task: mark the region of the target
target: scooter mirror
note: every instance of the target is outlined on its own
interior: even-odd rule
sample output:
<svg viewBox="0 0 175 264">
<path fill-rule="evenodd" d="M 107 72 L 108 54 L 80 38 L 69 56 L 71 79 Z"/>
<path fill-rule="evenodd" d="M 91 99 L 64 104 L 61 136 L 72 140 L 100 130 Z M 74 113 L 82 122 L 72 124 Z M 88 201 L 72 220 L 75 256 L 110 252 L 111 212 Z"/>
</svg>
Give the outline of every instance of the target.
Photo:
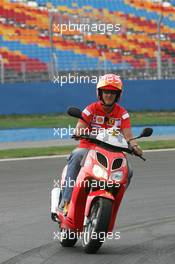
<svg viewBox="0 0 175 264">
<path fill-rule="evenodd" d="M 69 107 L 67 111 L 68 115 L 78 118 L 82 119 L 82 113 L 80 109 L 75 107 Z"/>
<path fill-rule="evenodd" d="M 153 129 L 148 127 L 149 128 L 144 128 L 144 129 L 141 134 L 140 137 L 148 137 L 152 135 L 153 131 Z"/>
</svg>

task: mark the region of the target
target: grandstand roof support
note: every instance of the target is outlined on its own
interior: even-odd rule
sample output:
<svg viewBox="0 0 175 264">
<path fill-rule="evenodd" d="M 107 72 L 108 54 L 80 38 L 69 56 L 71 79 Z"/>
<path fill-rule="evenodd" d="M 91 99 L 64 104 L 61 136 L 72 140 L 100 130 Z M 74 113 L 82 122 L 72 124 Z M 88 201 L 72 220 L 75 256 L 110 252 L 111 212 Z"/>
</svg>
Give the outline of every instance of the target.
<svg viewBox="0 0 175 264">
<path fill-rule="evenodd" d="M 3 58 L 0 54 L 0 83 L 3 84 L 4 82 L 4 65 Z"/>
<path fill-rule="evenodd" d="M 57 72 L 57 56 L 55 50 L 53 39 L 53 24 L 54 18 L 53 20 L 54 14 L 57 12 L 54 10 L 48 10 L 49 18 L 49 36 L 50 40 L 51 56 L 51 64 L 52 66 L 50 67 L 52 79 L 53 79 L 53 78 Z"/>
<path fill-rule="evenodd" d="M 157 27 L 157 31 L 158 35 L 157 33 L 158 38 L 157 43 L 157 78 L 160 79 L 161 79 L 162 75 L 162 65 L 161 61 L 162 63 L 161 58 L 162 60 L 161 55 L 161 23 L 163 19 L 163 14 L 161 14 L 158 20 Z"/>
<path fill-rule="evenodd" d="M 108 73 L 107 72 L 107 64 L 105 52 L 102 52 L 102 54 L 104 62 L 104 74 Z"/>
<path fill-rule="evenodd" d="M 158 19 L 157 24 L 157 78 L 160 79 L 162 78 L 162 66 L 161 49 L 161 24 L 164 17 L 163 14 L 163 13 L 162 11 Z M 161 4 L 162 5 L 162 9 L 170 6 L 170 2 L 167 0 L 159 0 L 159 1 Z"/>
</svg>

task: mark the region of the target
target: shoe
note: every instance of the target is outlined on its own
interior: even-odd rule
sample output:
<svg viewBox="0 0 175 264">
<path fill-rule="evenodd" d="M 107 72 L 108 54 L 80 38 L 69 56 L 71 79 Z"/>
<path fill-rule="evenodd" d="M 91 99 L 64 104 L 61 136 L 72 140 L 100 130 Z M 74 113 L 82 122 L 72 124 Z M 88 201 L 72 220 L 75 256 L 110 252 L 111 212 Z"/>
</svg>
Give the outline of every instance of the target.
<svg viewBox="0 0 175 264">
<path fill-rule="evenodd" d="M 70 203 L 68 202 L 66 202 L 64 207 L 63 210 L 63 214 L 66 215 L 67 215 L 70 205 Z"/>
<path fill-rule="evenodd" d="M 63 199 L 62 199 L 58 207 L 58 210 L 63 211 L 66 201 Z"/>
<path fill-rule="evenodd" d="M 62 202 L 61 200 L 59 207 L 58 206 L 58 210 L 64 214 L 65 216 L 67 214 L 69 207 L 70 203 L 66 201 L 63 199 L 62 198 Z"/>
</svg>

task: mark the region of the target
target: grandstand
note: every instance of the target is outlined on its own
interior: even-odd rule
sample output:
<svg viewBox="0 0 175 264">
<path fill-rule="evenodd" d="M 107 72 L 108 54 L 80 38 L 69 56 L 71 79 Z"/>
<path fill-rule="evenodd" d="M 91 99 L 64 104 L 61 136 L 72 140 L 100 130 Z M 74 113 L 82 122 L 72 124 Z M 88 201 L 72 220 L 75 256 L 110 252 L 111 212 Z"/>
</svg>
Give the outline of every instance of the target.
<svg viewBox="0 0 175 264">
<path fill-rule="evenodd" d="M 162 1 L 154 0 L 52 0 L 1 0 L 0 5 L 0 71 L 1 83 L 5 82 L 24 81 L 45 81 L 51 79 L 55 73 L 78 73 L 101 74 L 108 71 L 117 72 L 126 79 L 157 79 L 157 74 L 158 62 L 161 63 L 161 78 L 165 78 L 170 79 L 175 77 L 175 0 L 169 1 L 169 5 L 164 5 Z M 120 25 L 120 31 L 110 31 L 100 32 L 100 25 Z M 72 31 L 68 26 L 69 24 L 80 25 L 88 25 L 91 30 L 86 31 L 79 27 Z M 61 33 L 61 25 L 67 25 L 67 28 Z M 99 26 L 95 32 L 92 28 L 95 24 Z M 158 49 L 159 42 L 161 45 L 161 53 Z"/>
</svg>

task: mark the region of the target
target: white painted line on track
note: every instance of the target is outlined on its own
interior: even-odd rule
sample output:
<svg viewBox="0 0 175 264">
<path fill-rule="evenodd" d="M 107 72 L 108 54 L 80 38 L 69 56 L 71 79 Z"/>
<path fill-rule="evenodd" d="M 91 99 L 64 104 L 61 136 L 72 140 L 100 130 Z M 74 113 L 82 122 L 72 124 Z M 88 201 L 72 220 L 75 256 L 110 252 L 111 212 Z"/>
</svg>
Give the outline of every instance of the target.
<svg viewBox="0 0 175 264">
<path fill-rule="evenodd" d="M 164 152 L 171 151 L 175 151 L 175 148 L 169 148 L 165 149 L 157 149 L 147 150 L 143 150 L 144 153 L 149 152 Z"/>
<path fill-rule="evenodd" d="M 18 158 L 14 158 L 0 159 L 0 162 L 7 161 L 15 161 L 30 160 L 36 160 L 45 159 L 60 158 L 64 158 L 68 156 L 68 154 L 66 155 L 58 155 L 46 156 L 42 156 L 28 157 Z"/>
<path fill-rule="evenodd" d="M 40 156 L 30 157 L 18 158 L 14 158 L 0 159 L 0 162 L 13 161 L 31 160 L 38 160 L 45 159 L 60 158 L 66 158 L 69 154 L 65 155 L 60 155 L 44 156 Z M 159 149 L 147 150 L 143 150 L 144 153 L 155 152 L 169 152 L 173 151 L 171 152 L 175 151 L 175 148 L 170 148 L 168 149 Z"/>
</svg>

